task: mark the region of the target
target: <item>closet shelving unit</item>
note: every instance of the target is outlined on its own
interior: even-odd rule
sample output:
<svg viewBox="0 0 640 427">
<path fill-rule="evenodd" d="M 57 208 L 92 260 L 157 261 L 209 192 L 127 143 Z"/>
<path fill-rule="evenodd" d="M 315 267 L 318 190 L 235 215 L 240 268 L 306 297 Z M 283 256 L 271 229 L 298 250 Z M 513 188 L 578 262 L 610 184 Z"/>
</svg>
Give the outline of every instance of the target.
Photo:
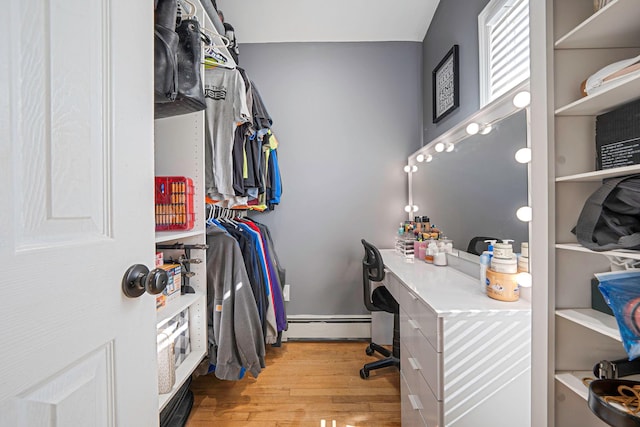
<svg viewBox="0 0 640 427">
<path fill-rule="evenodd" d="M 595 171 L 595 122 L 596 116 L 640 98 L 640 73 L 633 73 L 612 82 L 598 93 L 585 97 L 580 95 L 580 83 L 596 71 L 613 62 L 640 54 L 640 5 L 637 0 L 614 0 L 594 13 L 592 0 L 553 0 L 548 3 L 552 7 L 546 12 L 552 14 L 554 39 L 553 50 L 548 57 L 553 65 L 554 84 L 552 90 L 554 102 L 553 117 L 555 133 L 549 152 L 555 153 L 555 171 L 551 171 L 555 185 L 555 200 L 549 203 L 556 208 L 549 216 L 555 220 L 555 240 L 548 246 L 555 255 L 555 282 L 550 283 L 550 292 L 555 292 L 550 324 L 556 326 L 550 333 L 550 348 L 555 348 L 555 353 L 551 358 L 554 373 L 555 393 L 549 404 L 554 406 L 556 426 L 607 426 L 587 408 L 588 390 L 582 379 L 593 376 L 591 367 L 600 360 L 626 357 L 615 318 L 591 309 L 590 281 L 594 273 L 609 271 L 609 260 L 605 255 L 626 258 L 640 259 L 640 252 L 628 251 L 613 251 L 597 253 L 581 246 L 570 231 L 575 225 L 585 200 L 602 184 L 602 179 L 640 173 L 640 166 L 631 166 Z"/>
<path fill-rule="evenodd" d="M 194 184 L 194 200 L 195 224 L 192 230 L 168 231 L 156 232 L 155 243 L 160 244 L 182 243 L 187 244 L 206 244 L 205 191 L 204 149 L 205 127 L 204 111 L 154 120 L 155 155 L 155 176 L 185 176 L 191 178 Z M 176 382 L 171 392 L 159 395 L 159 410 L 163 409 L 179 388 L 191 375 L 207 353 L 207 326 L 206 311 L 207 307 L 206 292 L 206 251 L 191 249 L 191 258 L 201 258 L 202 264 L 190 264 L 190 271 L 196 274 L 188 280 L 190 285 L 195 290 L 195 294 L 184 294 L 168 303 L 157 311 L 157 322 L 159 326 L 184 310 L 189 309 L 189 332 L 191 352 L 176 370 Z M 212 20 L 198 0 L 190 0 L 197 8 L 196 16 L 201 26 L 210 32 L 218 34 Z M 231 62 L 232 58 L 226 48 L 219 48 Z M 162 250 L 167 254 L 172 251 Z"/>
</svg>

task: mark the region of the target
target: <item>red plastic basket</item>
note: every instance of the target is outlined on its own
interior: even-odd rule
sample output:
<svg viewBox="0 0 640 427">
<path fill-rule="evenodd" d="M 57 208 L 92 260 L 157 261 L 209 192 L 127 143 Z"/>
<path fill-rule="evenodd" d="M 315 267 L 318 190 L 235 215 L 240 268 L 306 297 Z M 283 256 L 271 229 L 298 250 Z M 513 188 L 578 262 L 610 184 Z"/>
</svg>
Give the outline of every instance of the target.
<svg viewBox="0 0 640 427">
<path fill-rule="evenodd" d="M 155 211 L 156 231 L 179 230 L 189 230 L 194 227 L 195 217 L 193 202 L 194 186 L 191 178 L 179 176 L 157 176 L 155 179 Z"/>
</svg>

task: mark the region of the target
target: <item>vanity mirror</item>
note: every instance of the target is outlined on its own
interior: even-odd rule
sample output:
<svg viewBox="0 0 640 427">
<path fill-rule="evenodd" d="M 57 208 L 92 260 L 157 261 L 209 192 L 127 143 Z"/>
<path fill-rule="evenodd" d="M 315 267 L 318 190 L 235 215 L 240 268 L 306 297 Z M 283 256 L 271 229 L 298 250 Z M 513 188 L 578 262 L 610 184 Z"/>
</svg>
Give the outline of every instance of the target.
<svg viewBox="0 0 640 427">
<path fill-rule="evenodd" d="M 467 251 L 469 243 L 475 236 L 486 236 L 501 239 L 512 239 L 514 251 L 519 252 L 521 243 L 528 241 L 528 224 L 526 216 L 531 216 L 528 207 L 528 163 L 530 152 L 527 146 L 527 114 L 525 108 L 529 102 L 527 81 L 487 106 L 453 129 L 432 141 L 410 156 L 408 160 L 409 202 L 407 209 L 410 218 L 417 216 L 426 216 L 453 242 L 456 249 Z"/>
</svg>

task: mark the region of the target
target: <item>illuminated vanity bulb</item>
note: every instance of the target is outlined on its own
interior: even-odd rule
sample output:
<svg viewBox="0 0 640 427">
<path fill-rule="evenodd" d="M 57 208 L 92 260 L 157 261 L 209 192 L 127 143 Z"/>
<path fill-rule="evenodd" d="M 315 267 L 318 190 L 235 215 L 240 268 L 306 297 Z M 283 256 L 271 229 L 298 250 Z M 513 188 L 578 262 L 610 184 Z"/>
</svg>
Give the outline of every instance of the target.
<svg viewBox="0 0 640 427">
<path fill-rule="evenodd" d="M 516 152 L 515 156 L 515 160 L 520 163 L 525 164 L 530 162 L 531 160 L 532 155 L 531 150 L 530 148 L 521 148 Z"/>
<path fill-rule="evenodd" d="M 490 133 L 492 130 L 493 129 L 491 124 L 487 124 L 481 128 L 479 132 L 481 135 L 485 135 Z"/>
<path fill-rule="evenodd" d="M 419 209 L 420 208 L 416 205 L 413 205 L 412 208 L 413 212 L 417 212 Z"/>
<path fill-rule="evenodd" d="M 530 273 L 526 272 L 522 272 L 517 274 L 517 281 L 520 287 L 531 287 L 532 285 L 532 277 Z"/>
<path fill-rule="evenodd" d="M 473 123 L 469 123 L 466 128 L 466 132 L 470 135 L 474 135 L 478 133 L 480 130 L 480 126 L 478 123 L 472 122 Z"/>
<path fill-rule="evenodd" d="M 404 168 L 404 172 L 409 173 L 411 171 L 411 167 L 410 165 L 406 165 Z"/>
<path fill-rule="evenodd" d="M 444 151 L 445 147 L 443 143 L 440 142 L 435 145 L 435 150 L 436 152 L 440 152 Z"/>
<path fill-rule="evenodd" d="M 404 207 L 404 211 L 408 213 L 412 211 L 412 207 L 411 205 L 407 205 Z"/>
<path fill-rule="evenodd" d="M 518 108 L 523 108 L 527 107 L 530 103 L 531 99 L 531 94 L 527 91 L 523 91 L 516 94 L 513 99 L 513 105 Z"/>
<path fill-rule="evenodd" d="M 416 161 L 419 162 L 424 162 L 425 158 L 424 154 L 419 154 L 418 156 L 417 154 Z"/>
<path fill-rule="evenodd" d="M 451 152 L 453 151 L 455 147 L 454 144 L 448 144 L 446 148 L 446 152 Z"/>
<path fill-rule="evenodd" d="M 516 215 L 518 219 L 524 222 L 530 222 L 532 219 L 532 211 L 531 207 L 527 206 L 523 206 L 517 210 Z"/>
<path fill-rule="evenodd" d="M 433 156 L 432 155 L 428 155 L 426 158 L 426 162 L 431 162 L 433 160 Z"/>
<path fill-rule="evenodd" d="M 417 165 L 413 165 L 411 169 L 411 172 L 416 172 L 418 169 Z"/>
</svg>

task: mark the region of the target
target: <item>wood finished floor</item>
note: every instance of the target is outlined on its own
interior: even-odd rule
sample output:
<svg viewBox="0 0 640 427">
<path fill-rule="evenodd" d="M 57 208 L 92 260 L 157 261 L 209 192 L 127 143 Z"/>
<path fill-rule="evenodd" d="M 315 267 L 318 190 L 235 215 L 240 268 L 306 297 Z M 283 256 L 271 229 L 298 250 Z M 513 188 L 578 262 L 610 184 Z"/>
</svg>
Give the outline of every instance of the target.
<svg viewBox="0 0 640 427">
<path fill-rule="evenodd" d="M 386 368 L 372 372 L 368 380 L 362 380 L 359 375 L 362 365 L 382 356 L 369 356 L 365 354 L 366 342 L 286 342 L 279 348 L 267 347 L 266 367 L 256 380 L 249 376 L 238 382 L 220 381 L 212 375 L 195 378 L 191 388 L 196 396 L 187 427 L 215 426 L 220 427 L 270 427 L 321 426 L 324 419 L 327 427 L 341 427 L 351 426 L 390 427 L 401 425 L 400 391 L 399 370 L 392 368 Z"/>
</svg>

